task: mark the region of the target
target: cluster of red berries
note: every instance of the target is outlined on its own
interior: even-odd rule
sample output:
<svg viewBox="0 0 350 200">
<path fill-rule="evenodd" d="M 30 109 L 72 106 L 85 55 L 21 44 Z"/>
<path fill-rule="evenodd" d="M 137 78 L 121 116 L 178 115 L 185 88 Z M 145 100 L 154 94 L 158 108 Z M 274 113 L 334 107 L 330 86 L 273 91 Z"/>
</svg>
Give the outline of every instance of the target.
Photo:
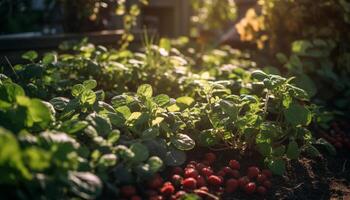
<svg viewBox="0 0 350 200">
<path fill-rule="evenodd" d="M 269 178 L 273 177 L 270 171 L 265 169 L 261 170 L 257 167 L 253 166 L 249 167 L 245 176 L 241 176 L 240 172 L 241 168 L 240 163 L 236 160 L 230 160 L 228 165 L 215 172 L 212 166 L 216 159 L 216 155 L 213 153 L 206 153 L 202 162 L 190 161 L 184 168 L 178 167 L 174 167 L 169 174 L 169 178 L 166 182 L 159 174 L 156 174 L 144 185 L 145 191 L 143 195 L 144 199 L 155 200 L 173 200 L 180 199 L 187 194 L 194 193 L 201 197 L 210 200 L 217 199 L 223 195 L 229 195 L 239 190 L 240 190 L 249 195 L 254 194 L 265 195 L 272 184 Z M 122 196 L 131 200 L 137 200 L 141 199 L 133 186 L 123 186 L 121 189 Z"/>
<path fill-rule="evenodd" d="M 331 124 L 331 129 L 328 134 L 323 131 L 320 132 L 320 135 L 339 150 L 345 148 L 350 150 L 350 139 L 342 129 L 339 124 L 334 122 L 334 123 Z"/>
</svg>

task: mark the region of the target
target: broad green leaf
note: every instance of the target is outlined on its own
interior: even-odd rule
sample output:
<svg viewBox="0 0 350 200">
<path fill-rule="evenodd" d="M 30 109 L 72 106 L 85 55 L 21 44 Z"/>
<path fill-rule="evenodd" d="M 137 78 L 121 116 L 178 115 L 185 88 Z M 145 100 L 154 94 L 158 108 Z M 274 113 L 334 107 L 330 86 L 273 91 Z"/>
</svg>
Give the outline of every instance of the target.
<svg viewBox="0 0 350 200">
<path fill-rule="evenodd" d="M 51 98 L 50 103 L 53 105 L 55 109 L 60 111 L 64 110 L 64 109 L 67 105 L 69 103 L 69 99 L 62 97 L 56 97 L 52 99 Z"/>
<path fill-rule="evenodd" d="M 102 191 L 102 181 L 95 175 L 89 172 L 70 172 L 68 177 L 69 189 L 72 192 L 79 197 L 85 199 L 95 199 L 99 196 Z"/>
<path fill-rule="evenodd" d="M 85 89 L 84 85 L 80 84 L 77 84 L 73 86 L 72 89 L 71 94 L 72 92 L 72 96 L 76 97 L 83 93 L 83 92 Z"/>
<path fill-rule="evenodd" d="M 96 99 L 96 94 L 91 90 L 84 90 L 81 95 L 80 102 L 84 104 L 86 103 L 90 105 L 93 105 L 95 103 Z"/>
<path fill-rule="evenodd" d="M 14 135 L 8 131 L 0 127 L 0 177 L 1 175 L 0 183 L 9 184 L 13 184 L 13 185 L 17 184 L 20 179 L 31 180 L 32 176 L 28 169 L 25 166 L 22 157 L 21 151 L 18 143 Z"/>
<path fill-rule="evenodd" d="M 27 126 L 31 127 L 34 123 L 37 124 L 43 129 L 47 128 L 47 127 L 50 123 L 53 117 L 51 116 L 51 112 L 49 109 L 41 100 L 37 99 L 30 99 L 26 97 L 22 96 L 18 96 L 17 98 L 17 102 L 19 105 L 27 107 L 28 111 L 27 116 Z"/>
<path fill-rule="evenodd" d="M 155 97 L 154 96 L 154 101 L 157 105 L 162 107 L 163 106 L 167 105 L 170 101 L 170 100 L 169 96 L 164 94 L 161 94 L 159 95 Z"/>
<path fill-rule="evenodd" d="M 299 156 L 300 152 L 298 144 L 297 145 L 296 141 L 293 140 L 289 142 L 286 154 L 289 159 L 297 159 Z"/>
<path fill-rule="evenodd" d="M 59 130 L 63 132 L 65 132 L 69 134 L 73 134 L 80 131 L 84 129 L 88 126 L 88 122 L 84 121 L 76 120 L 78 119 L 74 119 L 72 120 L 68 120 L 63 122 Z"/>
<path fill-rule="evenodd" d="M 99 135 L 103 137 L 107 136 L 112 130 L 112 126 L 108 118 L 102 116 L 95 113 L 93 113 L 86 117 L 86 119 L 89 123 L 95 127 Z"/>
<path fill-rule="evenodd" d="M 33 146 L 27 149 L 22 153 L 24 154 L 23 156 L 26 161 L 27 165 L 31 168 L 30 169 L 38 171 L 42 171 L 50 167 L 51 161 L 51 156 L 50 152 L 46 151 L 43 150 Z"/>
<path fill-rule="evenodd" d="M 312 113 L 306 108 L 298 104 L 294 104 L 296 103 L 292 104 L 291 103 L 290 107 L 285 110 L 284 111 L 284 115 L 287 121 L 288 122 L 294 126 L 303 125 L 307 125 L 311 122 L 312 118 Z"/>
<path fill-rule="evenodd" d="M 236 105 L 231 102 L 225 100 L 221 100 L 220 102 L 220 106 L 224 112 L 228 115 L 229 115 L 232 120 L 236 120 L 238 115 L 239 109 Z"/>
<path fill-rule="evenodd" d="M 14 83 L 8 83 L 10 82 L 6 83 L 0 84 L 0 100 L 1 100 L 12 103 L 16 101 L 16 97 L 19 96 L 25 96 L 25 93 L 22 87 Z"/>
<path fill-rule="evenodd" d="M 309 97 L 311 97 L 315 96 L 317 92 L 317 88 L 316 85 L 312 79 L 308 76 L 304 74 L 303 74 L 296 76 L 296 79 L 294 79 L 294 83 L 300 88 L 305 90 L 307 93 Z"/>
<path fill-rule="evenodd" d="M 22 55 L 22 58 L 33 62 L 38 58 L 38 55 L 36 51 L 28 51 Z"/>
<path fill-rule="evenodd" d="M 182 134 L 176 134 L 175 136 L 171 137 L 170 141 L 177 149 L 182 150 L 184 151 L 193 149 L 195 145 L 195 144 L 194 140 L 189 137 L 188 135 Z"/>
<path fill-rule="evenodd" d="M 120 113 L 124 116 L 125 119 L 127 119 L 131 116 L 131 112 L 129 108 L 130 107 L 124 106 L 120 106 L 122 107 L 119 107 L 115 110 Z"/>
<path fill-rule="evenodd" d="M 54 63 L 57 59 L 57 55 L 53 53 L 49 53 L 45 54 L 42 60 L 43 63 L 47 65 L 50 64 Z"/>
<path fill-rule="evenodd" d="M 322 138 L 321 138 L 317 140 L 316 143 L 317 144 L 322 146 L 327 150 L 329 154 L 334 156 L 335 154 L 336 156 L 336 150 L 334 146 L 324 139 Z"/>
<path fill-rule="evenodd" d="M 265 142 L 263 143 L 258 143 L 257 146 L 258 151 L 265 157 L 269 157 L 270 156 L 272 151 L 271 144 Z"/>
<path fill-rule="evenodd" d="M 107 141 L 111 144 L 113 144 L 117 142 L 119 140 L 120 136 L 120 131 L 118 130 L 113 130 L 113 131 L 109 133 Z"/>
<path fill-rule="evenodd" d="M 280 159 L 272 159 L 268 162 L 268 166 L 271 171 L 275 174 L 278 175 L 283 175 L 286 170 L 286 166 L 285 166 L 286 164 L 284 160 Z"/>
<path fill-rule="evenodd" d="M 162 117 L 157 117 L 153 120 L 152 121 L 152 126 L 157 126 L 162 122 L 164 121 L 164 118 Z"/>
<path fill-rule="evenodd" d="M 306 153 L 310 156 L 314 158 L 321 156 L 321 154 L 315 146 L 311 145 L 307 145 L 304 149 L 305 149 Z"/>
<path fill-rule="evenodd" d="M 187 106 L 187 107 L 193 104 L 194 103 L 194 99 L 190 97 L 184 96 L 185 97 L 180 97 L 176 99 L 176 103 L 180 105 L 180 106 L 183 105 Z"/>
<path fill-rule="evenodd" d="M 130 146 L 130 150 L 134 153 L 135 157 L 134 155 L 133 160 L 135 162 L 140 162 L 144 161 L 149 157 L 149 153 L 148 148 L 144 145 L 140 143 L 135 143 Z"/>
<path fill-rule="evenodd" d="M 113 154 L 106 154 L 102 156 L 101 156 L 99 160 L 99 166 L 106 167 L 104 168 L 115 166 L 117 163 L 117 156 Z"/>
<path fill-rule="evenodd" d="M 198 141 L 200 145 L 207 147 L 213 146 L 218 144 L 219 142 L 219 138 L 214 134 L 212 129 L 208 130 L 205 130 L 200 133 L 198 137 Z"/>
<path fill-rule="evenodd" d="M 150 157 L 147 161 L 147 162 L 149 165 L 151 172 L 154 173 L 158 172 L 163 166 L 163 162 L 160 158 L 156 156 L 154 156 Z"/>
<path fill-rule="evenodd" d="M 143 132 L 141 138 L 144 139 L 153 139 L 159 136 L 159 128 L 152 127 L 150 128 L 149 128 L 144 131 Z"/>
<path fill-rule="evenodd" d="M 276 147 L 272 148 L 272 152 L 273 156 L 278 157 L 280 157 L 284 155 L 286 151 L 286 149 L 285 145 L 283 145 Z"/>
<path fill-rule="evenodd" d="M 263 81 L 264 79 L 268 79 L 269 77 L 270 76 L 261 70 L 256 70 L 252 72 L 251 75 L 254 79 L 256 79 L 260 81 Z"/>
<path fill-rule="evenodd" d="M 91 90 L 95 88 L 96 88 L 97 84 L 96 80 L 87 80 L 83 82 L 83 84 L 86 89 L 90 89 Z"/>
<path fill-rule="evenodd" d="M 178 166 L 183 164 L 186 160 L 186 153 L 183 151 L 177 149 L 173 147 L 170 147 L 166 153 L 166 155 L 164 159 L 163 160 L 165 161 L 166 165 L 171 166 Z"/>
<path fill-rule="evenodd" d="M 128 161 L 132 160 L 135 156 L 134 152 L 132 151 L 127 147 L 123 145 L 118 145 L 116 149 L 117 155 L 122 159 Z"/>
<path fill-rule="evenodd" d="M 144 84 L 140 86 L 137 90 L 137 93 L 139 96 L 150 97 L 148 98 L 152 97 L 153 93 L 153 90 L 151 85 L 147 84 Z"/>
</svg>

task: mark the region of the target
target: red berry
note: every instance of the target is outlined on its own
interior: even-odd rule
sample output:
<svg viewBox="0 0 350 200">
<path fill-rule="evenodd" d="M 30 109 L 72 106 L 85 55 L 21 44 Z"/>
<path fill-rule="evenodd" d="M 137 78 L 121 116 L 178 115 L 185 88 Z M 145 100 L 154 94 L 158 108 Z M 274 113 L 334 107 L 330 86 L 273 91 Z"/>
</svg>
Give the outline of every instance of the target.
<svg viewBox="0 0 350 200">
<path fill-rule="evenodd" d="M 206 167 L 201 170 L 201 174 L 205 176 L 206 177 L 208 177 L 212 175 L 213 173 L 213 172 L 210 168 Z"/>
<path fill-rule="evenodd" d="M 257 182 L 262 183 L 266 180 L 267 180 L 267 178 L 265 174 L 259 174 L 257 177 Z"/>
<path fill-rule="evenodd" d="M 183 179 L 180 175 L 176 174 L 174 174 L 171 179 L 172 183 L 176 186 L 179 186 L 181 183 Z"/>
<path fill-rule="evenodd" d="M 233 170 L 228 174 L 231 176 L 235 178 L 239 178 L 240 176 L 240 174 L 238 170 Z"/>
<path fill-rule="evenodd" d="M 122 196 L 127 197 L 131 197 L 136 194 L 136 190 L 134 186 L 128 185 L 124 186 L 123 186 L 120 191 L 121 191 Z"/>
<path fill-rule="evenodd" d="M 247 194 L 253 194 L 255 192 L 256 188 L 256 184 L 253 182 L 249 182 L 249 183 L 245 185 L 244 190 Z"/>
<path fill-rule="evenodd" d="M 141 200 L 143 199 L 139 196 L 137 195 L 133 195 L 135 196 L 132 196 L 130 200 Z"/>
<path fill-rule="evenodd" d="M 204 157 L 205 160 L 209 162 L 209 164 L 215 163 L 214 162 L 216 159 L 216 155 L 213 153 L 206 153 Z"/>
<path fill-rule="evenodd" d="M 172 195 L 175 191 L 175 190 L 174 186 L 170 183 L 166 184 L 165 183 L 161 189 L 160 188 L 160 193 L 164 196 L 168 196 Z"/>
<path fill-rule="evenodd" d="M 244 188 L 246 184 L 248 184 L 250 180 L 249 179 L 247 176 L 243 176 L 245 177 L 241 177 L 238 181 L 240 187 L 243 188 Z"/>
<path fill-rule="evenodd" d="M 187 178 L 182 181 L 182 184 L 184 188 L 189 189 L 195 189 L 197 187 L 197 183 L 196 179 L 195 179 L 191 177 L 189 178 Z"/>
<path fill-rule="evenodd" d="M 240 169 L 240 165 L 238 161 L 236 160 L 230 160 L 229 162 L 229 166 L 233 169 L 239 170 Z"/>
<path fill-rule="evenodd" d="M 201 187 L 206 185 L 206 181 L 204 177 L 200 175 L 198 175 L 196 179 L 197 181 L 197 187 Z"/>
<path fill-rule="evenodd" d="M 163 180 L 161 176 L 158 174 L 157 174 L 150 180 L 149 180 L 147 184 L 149 188 L 156 189 L 158 190 L 162 185 L 163 184 Z"/>
<path fill-rule="evenodd" d="M 265 195 L 267 191 L 265 187 L 263 186 L 259 186 L 257 189 L 257 193 L 261 195 Z"/>
<path fill-rule="evenodd" d="M 260 171 L 258 167 L 249 167 L 248 169 L 247 176 L 250 178 L 254 178 L 258 176 L 260 172 Z"/>
<path fill-rule="evenodd" d="M 198 171 L 196 169 L 192 168 L 189 168 L 185 170 L 184 178 L 185 177 L 186 178 L 190 177 L 195 178 L 198 176 Z"/>
<path fill-rule="evenodd" d="M 272 175 L 271 171 L 267 169 L 263 169 L 262 171 L 262 175 L 263 173 L 267 178 L 271 178 L 272 176 Z"/>
<path fill-rule="evenodd" d="M 223 167 L 222 170 L 227 174 L 231 173 L 233 170 L 229 167 L 225 166 L 227 167 Z"/>
<path fill-rule="evenodd" d="M 221 170 L 217 172 L 217 175 L 223 177 L 226 175 L 225 171 Z"/>
<path fill-rule="evenodd" d="M 182 175 L 183 173 L 183 169 L 180 167 L 175 167 L 172 169 L 172 173 L 170 174 L 175 174 Z"/>
<path fill-rule="evenodd" d="M 268 189 L 271 188 L 272 184 L 269 180 L 265 180 L 262 185 L 266 188 Z"/>
<path fill-rule="evenodd" d="M 230 179 L 226 181 L 226 183 L 225 192 L 230 193 L 231 193 L 235 192 L 238 186 L 238 181 L 235 179 Z"/>
<path fill-rule="evenodd" d="M 222 185 L 222 181 L 223 182 L 221 178 L 219 176 L 211 175 L 210 177 L 209 175 L 208 182 L 209 184 L 214 186 L 218 186 Z"/>
</svg>

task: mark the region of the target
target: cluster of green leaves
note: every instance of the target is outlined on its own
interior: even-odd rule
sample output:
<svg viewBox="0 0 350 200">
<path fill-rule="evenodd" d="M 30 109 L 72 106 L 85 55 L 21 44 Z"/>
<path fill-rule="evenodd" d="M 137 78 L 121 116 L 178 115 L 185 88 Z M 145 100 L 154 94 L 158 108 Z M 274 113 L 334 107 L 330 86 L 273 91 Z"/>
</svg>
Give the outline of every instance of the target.
<svg viewBox="0 0 350 200">
<path fill-rule="evenodd" d="M 313 40 L 299 40 L 292 43 L 291 55 L 288 57 L 282 53 L 278 53 L 276 56 L 279 61 L 288 71 L 288 75 L 297 77 L 295 78 L 294 83 L 307 91 L 309 95 L 315 99 L 319 105 L 323 105 L 325 107 L 330 107 L 335 112 L 343 115 L 348 112 L 350 92 L 350 80 L 348 76 L 349 72 L 348 65 L 349 56 L 347 52 L 342 49 L 336 49 L 337 47 L 336 41 L 332 39 L 327 40 L 323 39 L 315 39 Z M 333 53 L 339 54 L 334 58 Z"/>
<path fill-rule="evenodd" d="M 313 141 L 311 132 L 306 128 L 312 122 L 314 105 L 307 105 L 308 100 L 308 96 L 306 92 L 290 83 L 292 79 L 287 79 L 277 75 L 269 75 L 261 71 L 254 71 L 250 80 L 250 84 L 241 86 L 240 94 L 235 93 L 236 89 L 233 85 L 231 81 L 226 80 L 216 81 L 202 81 L 197 85 L 198 101 L 190 112 L 199 113 L 199 122 L 196 127 L 198 133 L 195 137 L 199 144 L 208 147 L 219 149 L 223 148 L 235 149 L 242 152 L 256 150 L 265 158 L 265 161 L 272 171 L 279 175 L 285 172 L 286 159 L 297 159 L 302 150 L 312 149 L 317 151 L 313 145 L 316 141 Z M 319 152 L 312 155 L 319 155 Z"/>
<path fill-rule="evenodd" d="M 187 151 L 199 146 L 216 149 L 227 148 L 245 153 L 249 151 L 259 152 L 273 172 L 280 174 L 284 173 L 286 160 L 297 159 L 302 150 L 318 156 L 310 131 L 306 128 L 311 122 L 316 108 L 308 102 L 309 96 L 304 90 L 292 85 L 293 79 L 287 79 L 280 76 L 267 74 L 261 71 L 254 71 L 256 64 L 251 61 L 248 54 L 226 47 L 198 54 L 190 49 L 184 54 L 180 53 L 169 40 L 162 39 L 159 46 L 148 44 L 142 53 L 135 53 L 125 50 L 115 51 L 83 42 L 74 48 L 75 54 L 48 53 L 39 61 L 38 54 L 32 51 L 25 53 L 22 57 L 28 60 L 29 64 L 15 65 L 12 71 L 6 73 L 11 79 L 4 75 L 0 75 L 0 126 L 11 146 L 18 146 L 10 159 L 8 153 L 0 154 L 0 171 L 8 174 L 7 181 L 1 184 L 12 189 L 12 196 L 18 198 L 43 196 L 55 198 L 79 197 L 85 199 L 92 199 L 98 196 L 119 197 L 118 186 L 126 184 L 139 184 L 167 166 L 176 166 L 185 163 Z M 0 147 L 5 153 L 9 147 L 4 145 Z M 14 177 L 15 172 L 23 175 Z M 47 191 L 42 194 L 35 191 Z"/>
<path fill-rule="evenodd" d="M 307 91 L 310 96 L 318 105 L 322 105 L 327 110 L 331 110 L 332 115 L 336 116 L 340 113 L 345 118 L 348 111 L 349 103 L 349 47 L 348 42 L 350 38 L 349 29 L 350 3 L 345 0 L 334 1 L 330 0 L 322 0 L 316 4 L 312 1 L 307 0 L 299 1 L 289 0 L 285 1 L 273 0 L 260 0 L 261 12 L 257 12 L 252 9 L 248 11 L 246 15 L 237 26 L 241 39 L 258 44 L 259 47 L 264 48 L 272 55 L 276 55 L 278 63 L 272 63 L 269 61 L 268 65 L 278 65 L 280 70 L 273 70 L 278 74 L 282 74 L 288 77 L 295 76 L 293 83 Z M 325 125 L 331 118 L 329 114 L 327 116 L 319 122 Z M 293 18 L 288 14 L 292 12 L 294 13 Z"/>
</svg>

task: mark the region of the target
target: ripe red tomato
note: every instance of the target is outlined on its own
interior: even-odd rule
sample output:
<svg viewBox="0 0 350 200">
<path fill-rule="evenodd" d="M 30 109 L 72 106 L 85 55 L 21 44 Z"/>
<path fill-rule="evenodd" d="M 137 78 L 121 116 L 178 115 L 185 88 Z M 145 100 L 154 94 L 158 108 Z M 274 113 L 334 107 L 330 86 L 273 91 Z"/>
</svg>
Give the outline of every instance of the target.
<svg viewBox="0 0 350 200">
<path fill-rule="evenodd" d="M 175 191 L 175 189 L 173 185 L 169 182 L 169 183 L 162 185 L 164 186 L 160 189 L 160 193 L 164 196 L 168 196 L 172 195 Z"/>
<path fill-rule="evenodd" d="M 196 179 L 197 181 L 197 187 L 207 186 L 206 185 L 206 181 L 204 177 L 200 175 L 198 175 Z"/>
<path fill-rule="evenodd" d="M 263 186 L 259 186 L 257 189 L 257 193 L 261 195 L 265 195 L 267 191 L 265 187 Z"/>
<path fill-rule="evenodd" d="M 205 176 L 206 177 L 208 177 L 212 175 L 213 173 L 213 172 L 210 168 L 206 167 L 201 170 L 201 174 Z"/>
<path fill-rule="evenodd" d="M 208 177 L 208 182 L 209 184 L 214 186 L 218 186 L 222 185 L 223 181 L 219 176 L 212 175 Z"/>
<path fill-rule="evenodd" d="M 189 168 L 185 170 L 184 177 L 186 178 L 190 177 L 195 178 L 198 176 L 198 171 L 196 169 L 192 168 Z"/>
<path fill-rule="evenodd" d="M 250 180 L 249 179 L 247 176 L 243 176 L 245 177 L 241 177 L 238 181 L 240 187 L 243 188 L 244 188 L 246 184 L 248 184 Z"/>
<path fill-rule="evenodd" d="M 230 179 L 226 181 L 226 183 L 225 192 L 230 193 L 231 193 L 235 192 L 239 184 L 237 180 L 235 179 Z"/>
<path fill-rule="evenodd" d="M 230 160 L 229 162 L 229 166 L 233 169 L 238 170 L 240 169 L 240 163 L 236 160 Z"/>
<path fill-rule="evenodd" d="M 267 178 L 265 174 L 259 174 L 257 177 L 257 182 L 262 183 L 266 180 L 267 180 Z"/>
<path fill-rule="evenodd" d="M 272 176 L 272 175 L 271 171 L 267 169 L 263 169 L 262 171 L 262 175 L 263 173 L 267 178 L 271 178 Z"/>
<path fill-rule="evenodd" d="M 188 189 L 192 190 L 190 189 L 195 189 L 197 187 L 197 183 L 196 179 L 195 179 L 191 177 L 189 178 L 187 178 L 182 181 L 182 184 L 184 188 Z"/>
<path fill-rule="evenodd" d="M 254 178 L 258 176 L 260 172 L 259 168 L 257 167 L 253 166 L 248 168 L 247 176 L 250 178 Z"/>
<path fill-rule="evenodd" d="M 253 194 L 255 192 L 256 188 L 256 184 L 253 182 L 249 182 L 249 183 L 245 185 L 244 190 L 247 194 Z"/>
</svg>

